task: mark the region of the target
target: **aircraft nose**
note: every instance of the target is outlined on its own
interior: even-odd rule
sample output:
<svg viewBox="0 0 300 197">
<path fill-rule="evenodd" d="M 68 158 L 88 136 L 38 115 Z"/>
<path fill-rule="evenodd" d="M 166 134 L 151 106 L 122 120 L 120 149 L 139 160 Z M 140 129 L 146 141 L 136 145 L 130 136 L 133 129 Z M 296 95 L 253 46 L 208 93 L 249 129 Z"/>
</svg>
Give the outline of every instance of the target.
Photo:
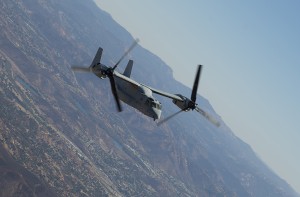
<svg viewBox="0 0 300 197">
<path fill-rule="evenodd" d="M 160 119 L 161 114 L 161 110 L 159 110 L 155 108 L 153 108 L 153 117 L 156 121 L 156 119 Z"/>
</svg>

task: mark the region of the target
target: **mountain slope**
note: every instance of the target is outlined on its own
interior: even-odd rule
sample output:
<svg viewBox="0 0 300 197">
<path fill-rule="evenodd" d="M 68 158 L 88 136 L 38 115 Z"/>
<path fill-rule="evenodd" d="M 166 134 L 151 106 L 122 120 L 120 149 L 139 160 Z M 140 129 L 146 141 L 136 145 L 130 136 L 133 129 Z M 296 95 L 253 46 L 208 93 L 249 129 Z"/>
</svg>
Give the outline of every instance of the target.
<svg viewBox="0 0 300 197">
<path fill-rule="evenodd" d="M 182 114 L 170 122 L 159 127 L 149 118 L 144 116 L 139 112 L 125 105 L 122 113 L 116 113 L 108 82 L 87 74 L 73 74 L 70 70 L 70 64 L 89 65 L 98 47 L 104 47 L 102 62 L 111 66 L 120 57 L 133 40 L 132 36 L 123 28 L 116 24 L 108 14 L 97 8 L 93 1 L 66 0 L 62 1 L 48 0 L 9 1 L 5 0 L 0 3 L 0 85 L 0 123 L 1 127 L 0 140 L 1 144 L 0 164 L 2 196 L 13 196 L 21 194 L 27 196 L 204 196 L 298 196 L 287 183 L 274 174 L 256 156 L 249 146 L 236 137 L 224 124 L 217 129 L 197 114 L 189 113 Z M 160 59 L 138 45 L 130 55 L 135 62 L 132 75 L 134 79 L 161 89 L 190 95 L 189 89 L 173 79 L 172 70 Z M 167 99 L 156 96 L 162 101 L 165 117 L 178 109 Z M 217 116 L 207 100 L 199 96 L 199 105 Z M 124 68 L 126 59 L 118 70 Z"/>
</svg>

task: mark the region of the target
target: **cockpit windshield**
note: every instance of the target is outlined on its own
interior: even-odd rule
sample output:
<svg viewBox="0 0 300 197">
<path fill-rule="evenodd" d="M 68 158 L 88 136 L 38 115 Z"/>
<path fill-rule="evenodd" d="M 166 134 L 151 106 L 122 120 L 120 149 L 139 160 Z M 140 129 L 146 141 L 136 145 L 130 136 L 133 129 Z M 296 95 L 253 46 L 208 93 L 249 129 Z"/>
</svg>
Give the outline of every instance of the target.
<svg viewBox="0 0 300 197">
<path fill-rule="evenodd" d="M 146 104 L 150 106 L 158 109 L 162 109 L 162 105 L 158 102 L 155 101 L 151 98 L 150 98 L 146 100 Z"/>
<path fill-rule="evenodd" d="M 151 106 L 158 109 L 161 109 L 161 104 L 160 103 L 153 102 L 152 101 Z"/>
</svg>

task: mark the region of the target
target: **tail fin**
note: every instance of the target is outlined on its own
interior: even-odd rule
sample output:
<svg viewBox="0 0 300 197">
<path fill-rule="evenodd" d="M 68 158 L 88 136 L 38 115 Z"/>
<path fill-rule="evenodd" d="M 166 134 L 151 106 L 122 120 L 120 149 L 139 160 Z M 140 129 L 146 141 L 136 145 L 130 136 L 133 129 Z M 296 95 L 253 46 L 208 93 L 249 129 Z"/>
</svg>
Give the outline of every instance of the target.
<svg viewBox="0 0 300 197">
<path fill-rule="evenodd" d="M 93 66 L 99 63 L 100 63 L 103 50 L 100 46 L 91 64 L 91 66 Z"/>
<path fill-rule="evenodd" d="M 133 65 L 133 60 L 129 60 L 128 64 L 127 65 L 123 74 L 125 76 L 129 78 L 130 78 L 131 73 Z"/>
</svg>

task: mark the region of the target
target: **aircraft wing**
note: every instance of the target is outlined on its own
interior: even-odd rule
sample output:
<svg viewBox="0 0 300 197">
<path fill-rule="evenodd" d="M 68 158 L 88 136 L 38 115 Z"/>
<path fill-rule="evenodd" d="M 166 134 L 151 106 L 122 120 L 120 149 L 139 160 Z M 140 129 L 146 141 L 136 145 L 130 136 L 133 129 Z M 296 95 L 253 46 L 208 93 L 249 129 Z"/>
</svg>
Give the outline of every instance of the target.
<svg viewBox="0 0 300 197">
<path fill-rule="evenodd" d="M 117 72 L 114 72 L 114 76 L 115 76 L 123 80 L 128 82 L 137 86 L 140 86 L 140 84 L 130 78 L 127 77 Z"/>
<path fill-rule="evenodd" d="M 169 93 L 153 88 L 143 84 L 141 84 L 141 85 L 150 89 L 150 91 L 151 89 L 153 93 L 158 94 L 162 96 L 163 96 L 173 99 L 180 101 L 182 101 L 184 100 L 180 97 L 174 94 Z"/>
<path fill-rule="evenodd" d="M 114 72 L 114 76 L 115 76 L 132 84 L 139 86 L 143 86 L 150 89 L 153 93 L 173 99 L 180 101 L 182 101 L 184 100 L 180 97 L 174 94 L 169 93 L 159 90 L 156 89 L 143 84 L 138 83 L 130 78 L 127 77 L 117 72 Z"/>
</svg>

